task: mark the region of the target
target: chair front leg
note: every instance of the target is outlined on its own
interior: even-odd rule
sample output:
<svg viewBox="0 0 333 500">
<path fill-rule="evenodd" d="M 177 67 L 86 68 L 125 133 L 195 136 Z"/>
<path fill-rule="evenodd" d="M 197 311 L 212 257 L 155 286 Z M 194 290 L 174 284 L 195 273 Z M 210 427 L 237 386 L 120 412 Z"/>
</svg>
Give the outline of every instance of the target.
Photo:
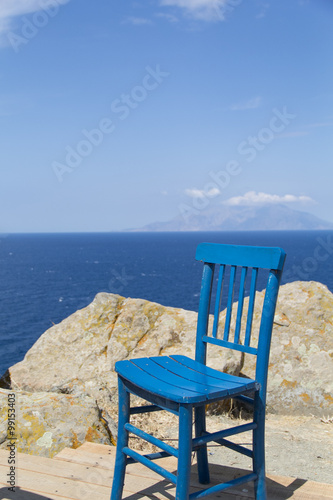
<svg viewBox="0 0 333 500">
<path fill-rule="evenodd" d="M 207 449 L 207 444 L 197 450 L 197 458 L 198 474 L 199 482 L 202 484 L 208 484 L 210 481 L 209 466 L 208 462 Z M 195 407 L 195 437 L 200 437 L 205 434 L 206 428 L 206 417 L 205 406 Z"/>
<path fill-rule="evenodd" d="M 128 432 L 125 428 L 125 424 L 129 422 L 130 408 L 130 394 L 126 389 L 120 377 L 118 377 L 119 404 L 118 427 L 118 434 L 115 465 L 113 482 L 111 494 L 111 500 L 121 500 L 123 490 L 127 457 L 123 452 L 123 448 L 128 446 Z"/>
<path fill-rule="evenodd" d="M 192 405 L 180 405 L 179 410 L 179 432 L 178 455 L 178 469 L 177 473 L 176 500 L 188 500 L 189 496 L 191 462 L 192 442 Z"/>
<path fill-rule="evenodd" d="M 257 428 L 253 430 L 253 471 L 258 475 L 257 479 L 254 483 L 255 491 L 255 500 L 267 500 L 265 469 L 265 405 L 262 400 L 259 392 L 256 391 L 254 405 L 254 421 L 257 425 Z"/>
</svg>

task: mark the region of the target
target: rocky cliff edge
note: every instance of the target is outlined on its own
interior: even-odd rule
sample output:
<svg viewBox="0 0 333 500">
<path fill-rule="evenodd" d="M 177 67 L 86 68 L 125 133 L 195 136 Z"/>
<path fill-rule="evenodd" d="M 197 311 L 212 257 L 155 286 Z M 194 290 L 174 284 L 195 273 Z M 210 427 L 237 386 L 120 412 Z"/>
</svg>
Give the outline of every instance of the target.
<svg viewBox="0 0 333 500">
<path fill-rule="evenodd" d="M 85 441 L 114 443 L 116 439 L 117 401 L 117 381 L 114 366 L 116 361 L 126 358 L 179 353 L 193 357 L 197 314 L 193 312 L 164 306 L 144 300 L 127 298 L 112 294 L 100 293 L 89 306 L 76 312 L 44 333 L 27 353 L 24 360 L 11 367 L 1 379 L 0 447 L 6 447 L 8 393 L 15 393 L 18 418 L 17 423 L 18 451 L 46 456 L 53 456 L 66 446 L 77 447 Z M 280 414 L 328 416 L 332 410 L 333 368 L 333 295 L 324 285 L 314 282 L 295 282 L 281 286 L 274 324 L 268 380 L 267 408 L 269 412 Z M 212 367 L 233 374 L 252 377 L 254 373 L 253 357 L 217 348 L 209 352 L 209 363 Z M 254 338 L 258 329 L 260 304 L 263 299 L 263 292 L 257 293 L 253 330 Z M 160 428 L 155 416 L 151 420 L 151 425 Z"/>
</svg>

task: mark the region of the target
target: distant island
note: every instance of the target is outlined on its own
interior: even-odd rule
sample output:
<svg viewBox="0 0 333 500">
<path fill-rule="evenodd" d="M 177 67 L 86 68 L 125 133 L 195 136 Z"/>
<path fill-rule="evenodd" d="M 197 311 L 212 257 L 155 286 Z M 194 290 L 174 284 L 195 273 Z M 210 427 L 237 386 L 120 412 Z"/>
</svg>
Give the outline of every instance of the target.
<svg viewBox="0 0 333 500">
<path fill-rule="evenodd" d="M 160 231 L 228 231 L 265 230 L 318 230 L 333 229 L 333 223 L 321 219 L 309 213 L 292 209 L 282 204 L 274 204 L 247 206 L 234 206 L 212 204 L 203 210 L 192 209 L 189 207 L 185 209 L 175 217 L 169 221 L 151 223 L 139 229 L 131 229 L 131 231 L 157 232 Z"/>
</svg>

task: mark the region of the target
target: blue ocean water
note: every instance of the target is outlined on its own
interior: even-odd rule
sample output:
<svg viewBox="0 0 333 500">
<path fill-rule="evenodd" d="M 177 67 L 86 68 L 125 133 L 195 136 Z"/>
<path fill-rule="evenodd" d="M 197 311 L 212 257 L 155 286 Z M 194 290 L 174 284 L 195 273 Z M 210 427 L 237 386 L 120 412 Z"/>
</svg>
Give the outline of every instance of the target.
<svg viewBox="0 0 333 500">
<path fill-rule="evenodd" d="M 323 282 L 333 293 L 333 231 L 280 231 L 262 232 L 125 233 L 43 234 L 22 234 L 0 235 L 0 340 L 1 344 L 0 375 L 10 366 L 22 359 L 27 351 L 45 330 L 91 302 L 99 291 L 110 292 L 135 298 L 142 298 L 169 306 L 197 310 L 199 297 L 202 264 L 195 261 L 194 257 L 197 244 L 204 241 L 222 243 L 274 246 L 280 246 L 288 253 L 282 283 L 299 280 Z"/>
</svg>

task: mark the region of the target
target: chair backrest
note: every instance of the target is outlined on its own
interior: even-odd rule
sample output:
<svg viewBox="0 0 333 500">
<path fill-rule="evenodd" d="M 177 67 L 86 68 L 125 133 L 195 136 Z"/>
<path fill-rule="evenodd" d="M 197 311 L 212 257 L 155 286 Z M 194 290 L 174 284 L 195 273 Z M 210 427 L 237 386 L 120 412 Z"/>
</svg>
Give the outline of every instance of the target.
<svg viewBox="0 0 333 500">
<path fill-rule="evenodd" d="M 264 390 L 266 389 L 270 344 L 275 310 L 281 276 L 286 254 L 282 249 L 278 248 L 228 245 L 224 244 L 202 243 L 197 248 L 196 259 L 204 262 L 198 317 L 196 345 L 196 360 L 206 364 L 207 344 L 213 344 L 240 351 L 257 356 L 256 371 L 256 380 L 261 383 Z M 266 288 L 261 314 L 257 346 L 251 342 L 252 327 L 257 286 L 260 281 L 262 289 Z M 207 330 L 211 306 L 213 306 L 214 319 L 211 331 Z M 225 309 L 225 323 L 221 326 L 220 315 L 221 309 Z M 235 291 L 238 302 L 237 308 L 233 312 L 233 307 Z M 215 296 L 215 305 L 212 300 Z"/>
</svg>

